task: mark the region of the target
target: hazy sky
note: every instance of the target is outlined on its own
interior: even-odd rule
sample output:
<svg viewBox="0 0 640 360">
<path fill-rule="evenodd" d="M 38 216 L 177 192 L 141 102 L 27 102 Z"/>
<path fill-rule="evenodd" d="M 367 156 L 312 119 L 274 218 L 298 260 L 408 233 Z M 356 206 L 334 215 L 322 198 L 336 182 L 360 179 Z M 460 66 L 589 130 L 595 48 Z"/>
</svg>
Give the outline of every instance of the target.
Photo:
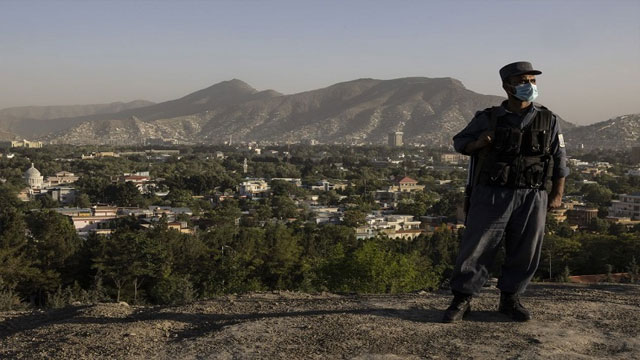
<svg viewBox="0 0 640 360">
<path fill-rule="evenodd" d="M 480 93 L 502 95 L 498 73 L 500 66 L 513 61 L 529 60 L 544 73 L 539 78 L 539 100 L 571 123 L 586 124 L 629 113 L 640 113 L 640 0 L 578 1 L 303 1 L 18 1 L 0 0 L 0 106 L 84 104 L 145 99 L 158 102 L 173 99 L 221 81 L 238 78 L 261 90 L 270 88 L 287 94 L 324 87 L 337 82 L 366 77 L 384 79 L 410 76 L 453 77 L 462 81 L 467 88 Z"/>
</svg>

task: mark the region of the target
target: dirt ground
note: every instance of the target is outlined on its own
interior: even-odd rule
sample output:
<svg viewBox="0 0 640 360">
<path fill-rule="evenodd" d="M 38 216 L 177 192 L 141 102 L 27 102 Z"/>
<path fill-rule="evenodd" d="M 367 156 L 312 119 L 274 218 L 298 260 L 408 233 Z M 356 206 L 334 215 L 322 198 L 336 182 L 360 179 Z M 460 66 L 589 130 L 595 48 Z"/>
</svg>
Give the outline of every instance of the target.
<svg viewBox="0 0 640 360">
<path fill-rule="evenodd" d="M 124 304 L 101 304 L 69 307 L 59 310 L 0 313 L 0 358 L 21 359 L 338 359 L 640 359 L 640 286 L 614 284 L 598 285 L 532 284 L 522 301 L 532 312 L 534 319 L 526 323 L 515 323 L 496 312 L 499 294 L 496 288 L 487 288 L 472 303 L 473 311 L 466 320 L 455 324 L 440 324 L 443 309 L 447 307 L 450 297 L 447 291 L 398 295 L 347 295 L 274 292 L 222 297 L 177 307 L 135 307 Z"/>
</svg>

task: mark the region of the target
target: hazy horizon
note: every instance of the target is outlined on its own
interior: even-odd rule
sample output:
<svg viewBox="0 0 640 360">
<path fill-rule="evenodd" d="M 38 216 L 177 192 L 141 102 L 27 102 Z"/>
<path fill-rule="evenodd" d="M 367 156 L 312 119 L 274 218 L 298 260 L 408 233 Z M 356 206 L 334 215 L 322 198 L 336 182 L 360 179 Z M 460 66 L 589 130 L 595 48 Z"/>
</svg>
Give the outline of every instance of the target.
<svg viewBox="0 0 640 360">
<path fill-rule="evenodd" d="M 238 78 L 259 90 L 271 89 L 287 94 L 316 89 L 359 78 L 390 79 L 404 77 L 454 77 L 475 93 L 504 96 L 497 71 L 503 64 L 519 60 L 529 60 L 544 73 L 539 76 L 539 101 L 568 121 L 582 125 L 640 111 L 638 93 L 640 86 L 640 1 L 540 1 L 533 3 L 523 1 L 391 2 L 372 1 L 322 2 L 279 1 L 203 2 L 140 2 L 6 1 L 0 3 L 0 64 L 4 70 L 0 90 L 0 107 L 91 104 L 142 99 L 157 102 L 172 100 L 222 81 Z"/>
</svg>

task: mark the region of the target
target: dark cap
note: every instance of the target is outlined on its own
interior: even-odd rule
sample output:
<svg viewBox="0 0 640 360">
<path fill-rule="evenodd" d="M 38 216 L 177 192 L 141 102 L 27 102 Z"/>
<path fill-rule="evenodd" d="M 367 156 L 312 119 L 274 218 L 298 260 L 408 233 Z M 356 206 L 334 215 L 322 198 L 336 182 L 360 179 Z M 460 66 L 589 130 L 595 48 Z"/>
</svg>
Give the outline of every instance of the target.
<svg viewBox="0 0 640 360">
<path fill-rule="evenodd" d="M 500 76 L 503 81 L 507 80 L 509 77 L 513 76 L 526 75 L 524 74 L 539 75 L 543 73 L 539 70 L 535 70 L 530 62 L 520 61 L 521 62 L 516 62 L 508 64 L 501 68 L 499 72 Z"/>
</svg>

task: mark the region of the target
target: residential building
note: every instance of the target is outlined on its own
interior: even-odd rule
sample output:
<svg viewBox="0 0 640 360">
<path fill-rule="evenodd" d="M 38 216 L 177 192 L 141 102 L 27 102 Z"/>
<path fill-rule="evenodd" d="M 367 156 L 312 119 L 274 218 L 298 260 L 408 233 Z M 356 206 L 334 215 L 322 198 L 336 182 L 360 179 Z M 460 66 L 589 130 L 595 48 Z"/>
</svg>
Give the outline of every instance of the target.
<svg viewBox="0 0 640 360">
<path fill-rule="evenodd" d="M 72 187 L 64 186 L 57 186 L 53 187 L 47 187 L 46 191 L 52 198 L 52 199 L 57 201 L 62 204 L 68 205 L 73 203 L 76 199 L 78 193 L 76 189 Z"/>
<path fill-rule="evenodd" d="M 341 220 L 342 212 L 339 207 L 314 206 L 310 206 L 310 210 L 315 216 L 315 220 L 316 224 L 331 223 L 335 224 L 339 224 Z"/>
<path fill-rule="evenodd" d="M 21 147 L 24 148 L 42 148 L 43 144 L 41 141 L 28 141 L 30 140 L 22 139 L 24 140 L 12 141 L 10 147 L 15 148 Z"/>
<path fill-rule="evenodd" d="M 576 225 L 582 228 L 589 226 L 589 225 L 593 219 L 597 218 L 598 212 L 598 208 L 575 207 L 566 211 L 567 222 L 571 225 Z"/>
<path fill-rule="evenodd" d="M 612 203 L 609 209 L 609 215 L 613 217 L 628 217 L 632 219 L 640 219 L 640 193 L 635 193 L 631 194 L 619 194 L 619 200 L 612 200 Z"/>
<path fill-rule="evenodd" d="M 65 171 L 63 171 L 56 173 L 55 176 L 48 176 L 45 181 L 47 183 L 51 186 L 74 183 L 75 182 L 79 179 L 79 176 L 77 176 L 73 173 Z"/>
<path fill-rule="evenodd" d="M 252 179 L 242 182 L 238 187 L 239 195 L 244 196 L 252 196 L 258 194 L 263 193 L 269 190 L 268 184 L 265 180 L 261 179 Z"/>
<path fill-rule="evenodd" d="M 77 233 L 82 236 L 86 235 L 90 232 L 96 230 L 103 225 L 117 218 L 117 208 L 104 206 L 95 206 L 91 208 L 65 208 L 53 209 L 62 214 L 70 217 Z"/>
<path fill-rule="evenodd" d="M 549 214 L 554 218 L 556 222 L 561 223 L 567 220 L 567 211 L 570 210 L 566 207 L 561 207 L 563 208 L 550 209 Z"/>
<path fill-rule="evenodd" d="M 424 190 L 425 185 L 418 185 L 418 181 L 415 180 L 407 176 L 395 181 L 393 186 L 389 188 L 389 191 L 410 192 L 416 191 L 420 191 Z"/>
<path fill-rule="evenodd" d="M 360 239 L 373 237 L 379 234 L 385 235 L 392 239 L 400 239 L 411 240 L 418 236 L 424 232 L 421 228 L 421 221 L 415 221 L 413 215 L 404 215 L 400 214 L 388 215 L 381 215 L 373 213 L 367 216 L 365 225 L 360 227 L 356 228 L 356 237 Z"/>
<path fill-rule="evenodd" d="M 440 155 L 440 162 L 444 163 L 453 164 L 459 164 L 466 163 L 468 160 L 467 156 L 457 153 L 445 153 Z"/>
<path fill-rule="evenodd" d="M 167 225 L 168 229 L 172 229 L 184 234 L 193 234 L 194 230 L 191 228 L 189 228 L 186 221 L 171 221 L 173 222 L 168 222 Z"/>
</svg>

